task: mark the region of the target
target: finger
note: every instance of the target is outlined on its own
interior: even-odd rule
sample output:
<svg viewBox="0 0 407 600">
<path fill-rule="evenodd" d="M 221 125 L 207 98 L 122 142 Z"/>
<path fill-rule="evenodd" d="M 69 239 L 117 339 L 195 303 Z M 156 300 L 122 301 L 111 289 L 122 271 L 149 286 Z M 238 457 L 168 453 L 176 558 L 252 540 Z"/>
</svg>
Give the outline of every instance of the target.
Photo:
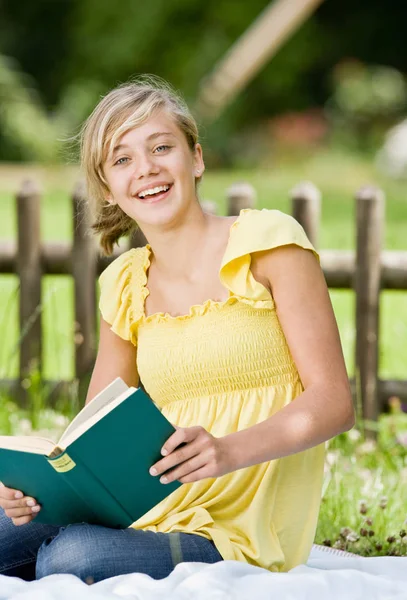
<svg viewBox="0 0 407 600">
<path fill-rule="evenodd" d="M 25 497 L 20 500 L 3 500 L 1 504 L 4 509 L 8 509 L 15 508 L 31 506 L 31 507 L 36 506 L 37 502 L 34 498 L 30 497 Z"/>
<path fill-rule="evenodd" d="M 40 510 L 40 508 L 37 504 L 36 506 L 30 507 L 16 508 L 12 508 L 5 510 L 5 514 L 10 518 L 16 518 L 24 516 L 33 514 L 37 514 Z"/>
<path fill-rule="evenodd" d="M 24 497 L 24 494 L 19 490 L 18 490 L 1 485 L 0 488 L 0 498 L 7 500 L 9 500 L 20 499 Z"/>
<path fill-rule="evenodd" d="M 150 470 L 150 474 L 157 476 L 175 467 L 199 454 L 199 446 L 191 442 L 187 444 L 174 451 L 167 456 L 156 463 L 152 466 Z"/>
<path fill-rule="evenodd" d="M 177 430 L 170 436 L 161 449 L 161 455 L 166 456 L 182 443 L 186 441 L 185 436 L 186 434 L 184 428 L 177 428 Z"/>
<path fill-rule="evenodd" d="M 201 453 L 183 463 L 177 467 L 167 472 L 160 478 L 160 483 L 167 484 L 177 480 L 181 481 L 182 478 L 187 476 L 194 472 L 203 467 L 207 464 L 207 460 L 205 456 Z"/>
<path fill-rule="evenodd" d="M 15 526 L 20 526 L 26 524 L 27 524 L 32 521 L 35 517 L 37 515 L 29 515 L 25 516 L 16 518 L 13 518 L 12 521 Z"/>
<path fill-rule="evenodd" d="M 176 432 L 168 439 L 164 445 L 161 450 L 161 454 L 165 456 L 169 454 L 176 448 L 182 444 L 188 443 L 194 440 L 200 434 L 205 431 L 202 427 L 198 426 L 183 428 L 178 428 Z"/>
<path fill-rule="evenodd" d="M 206 465 L 205 466 L 180 478 L 179 481 L 182 483 L 190 483 L 202 480 L 208 478 L 213 478 L 213 476 L 210 471 L 210 467 Z"/>
</svg>

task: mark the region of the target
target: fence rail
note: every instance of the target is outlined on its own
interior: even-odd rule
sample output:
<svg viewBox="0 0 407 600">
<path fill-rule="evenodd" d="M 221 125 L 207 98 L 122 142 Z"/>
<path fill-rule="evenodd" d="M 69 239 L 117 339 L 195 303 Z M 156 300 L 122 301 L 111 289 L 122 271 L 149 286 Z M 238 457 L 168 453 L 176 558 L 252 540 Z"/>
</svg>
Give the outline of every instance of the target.
<svg viewBox="0 0 407 600">
<path fill-rule="evenodd" d="M 20 346 L 20 371 L 18 380 L 2 380 L 0 384 L 16 392 L 21 404 L 27 403 L 23 383 L 35 363 L 41 372 L 41 343 L 42 335 L 41 308 L 41 278 L 45 275 L 72 275 L 74 282 L 75 326 L 75 377 L 79 382 L 79 394 L 83 397 L 96 355 L 96 278 L 125 248 L 116 249 L 112 257 L 99 257 L 94 239 L 88 234 L 89 218 L 85 208 L 83 187 L 78 184 L 72 195 L 72 216 L 74 224 L 73 243 L 42 243 L 40 237 L 40 193 L 34 182 L 24 182 L 15 199 L 18 216 L 18 243 L 0 242 L 0 274 L 15 273 L 20 278 L 20 331 L 24 331 Z M 407 380 L 379 380 L 378 375 L 379 320 L 380 294 L 382 289 L 407 290 L 407 252 L 383 251 L 382 244 L 385 215 L 385 199 L 382 191 L 373 187 L 363 187 L 356 195 L 356 251 L 319 250 L 322 267 L 329 289 L 354 289 L 356 296 L 355 328 L 356 332 L 355 355 L 356 380 L 351 380 L 352 392 L 361 399 L 364 417 L 374 420 L 385 407 L 389 397 L 396 396 L 407 403 Z M 291 192 L 292 214 L 303 226 L 313 244 L 318 248 L 321 206 L 321 194 L 313 184 L 306 182 L 298 185 Z M 254 207 L 256 203 L 256 192 L 248 183 L 232 185 L 227 191 L 227 211 L 229 215 L 238 215 L 242 208 Z M 128 248 L 146 243 L 140 231 L 128 241 Z M 68 382 L 54 382 L 56 392 L 63 390 Z M 207 201 L 206 210 L 216 212 L 216 205 Z"/>
</svg>

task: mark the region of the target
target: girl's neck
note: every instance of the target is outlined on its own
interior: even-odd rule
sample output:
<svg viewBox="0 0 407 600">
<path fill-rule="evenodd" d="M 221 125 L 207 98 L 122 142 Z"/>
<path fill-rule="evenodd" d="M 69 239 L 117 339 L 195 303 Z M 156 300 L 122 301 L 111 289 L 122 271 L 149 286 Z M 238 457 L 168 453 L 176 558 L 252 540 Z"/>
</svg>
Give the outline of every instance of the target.
<svg viewBox="0 0 407 600">
<path fill-rule="evenodd" d="M 220 236 L 222 239 L 223 222 L 224 218 L 206 214 L 198 206 L 198 210 L 192 212 L 183 219 L 178 225 L 166 230 L 144 231 L 152 251 L 151 262 L 157 274 L 163 276 L 167 279 L 192 279 L 202 271 L 202 263 L 211 252 L 216 250 Z"/>
</svg>

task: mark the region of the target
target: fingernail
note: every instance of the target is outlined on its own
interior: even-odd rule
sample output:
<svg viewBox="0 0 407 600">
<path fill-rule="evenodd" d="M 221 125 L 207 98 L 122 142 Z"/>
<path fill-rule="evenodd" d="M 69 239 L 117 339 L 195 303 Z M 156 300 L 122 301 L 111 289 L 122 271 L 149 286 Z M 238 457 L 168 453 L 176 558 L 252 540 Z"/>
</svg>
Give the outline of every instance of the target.
<svg viewBox="0 0 407 600">
<path fill-rule="evenodd" d="M 161 452 L 162 455 L 165 456 L 169 453 L 168 452 L 166 449 L 162 449 Z"/>
<path fill-rule="evenodd" d="M 15 497 L 16 499 L 20 499 L 23 498 L 23 493 L 19 491 L 15 493 Z"/>
<path fill-rule="evenodd" d="M 34 507 L 36 504 L 37 503 L 33 500 L 28 500 L 27 502 L 27 506 L 29 506 Z"/>
<path fill-rule="evenodd" d="M 157 475 L 157 470 L 155 468 L 151 468 L 150 470 L 150 474 L 153 475 Z"/>
<path fill-rule="evenodd" d="M 32 507 L 32 512 L 39 512 L 40 510 L 40 506 L 36 505 L 37 506 Z"/>
<path fill-rule="evenodd" d="M 166 483 L 168 482 L 167 476 L 166 478 L 165 476 L 160 478 L 160 482 L 165 484 Z"/>
</svg>

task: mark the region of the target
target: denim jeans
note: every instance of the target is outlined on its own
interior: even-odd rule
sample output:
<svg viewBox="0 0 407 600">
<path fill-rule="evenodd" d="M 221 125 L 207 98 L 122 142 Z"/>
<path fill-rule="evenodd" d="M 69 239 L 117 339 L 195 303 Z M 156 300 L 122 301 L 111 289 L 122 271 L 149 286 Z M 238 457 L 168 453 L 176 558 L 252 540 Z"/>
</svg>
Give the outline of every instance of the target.
<svg viewBox="0 0 407 600">
<path fill-rule="evenodd" d="M 198 562 L 213 563 L 223 560 L 213 542 L 199 535 L 182 533 L 157 533 L 129 528 L 125 529 L 111 529 L 103 526 L 80 523 L 62 527 L 44 525 L 33 521 L 26 525 L 15 526 L 0 507 L 0 574 L 18 577 L 27 580 L 39 579 L 48 575 L 60 573 L 74 574 L 83 581 L 94 582 L 118 575 L 137 572 L 146 574 L 155 579 L 161 579 L 167 577 L 179 562 Z"/>
</svg>

